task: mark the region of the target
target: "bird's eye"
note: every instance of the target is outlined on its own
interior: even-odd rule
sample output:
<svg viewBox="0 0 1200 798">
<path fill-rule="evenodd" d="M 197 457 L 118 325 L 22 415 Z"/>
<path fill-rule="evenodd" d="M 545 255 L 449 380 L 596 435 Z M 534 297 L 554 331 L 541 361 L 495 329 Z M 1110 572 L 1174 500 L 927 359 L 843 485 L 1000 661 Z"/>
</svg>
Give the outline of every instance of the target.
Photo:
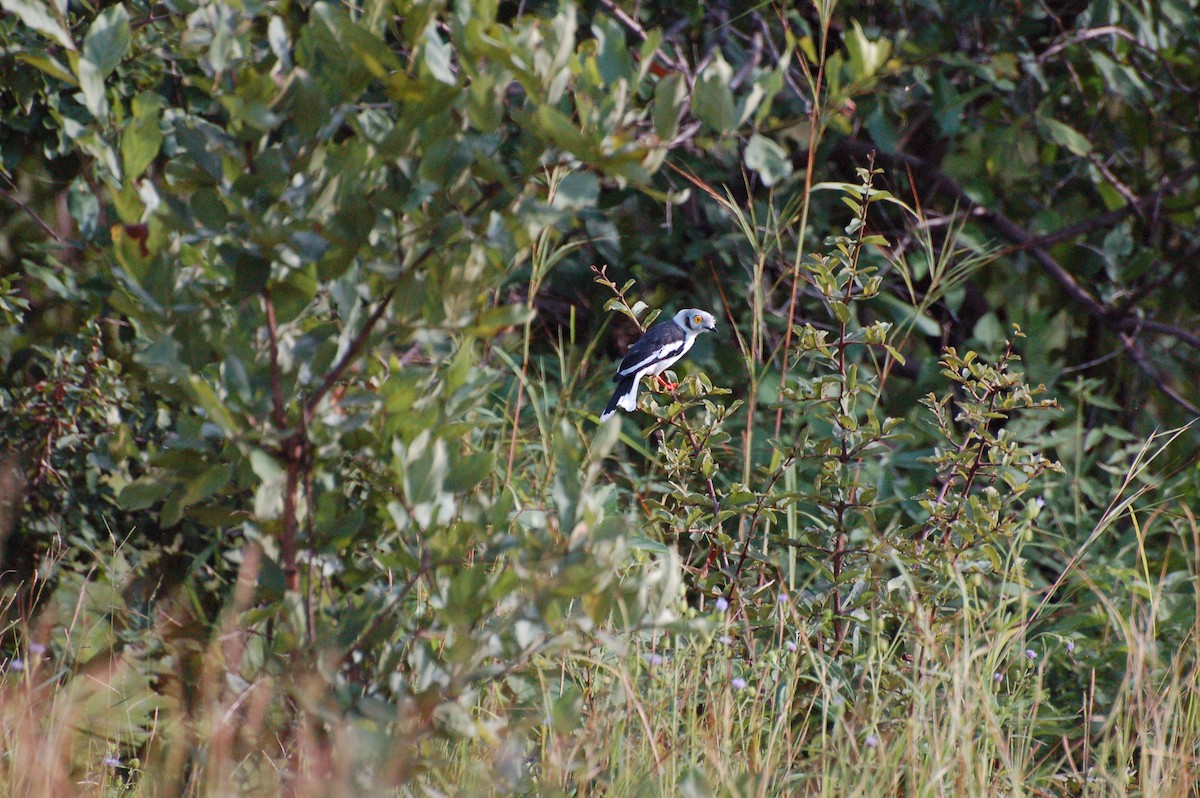
<svg viewBox="0 0 1200 798">
<path fill-rule="evenodd" d="M 703 316 L 697 314 L 693 316 L 693 324 L 699 324 L 703 323 Z"/>
</svg>

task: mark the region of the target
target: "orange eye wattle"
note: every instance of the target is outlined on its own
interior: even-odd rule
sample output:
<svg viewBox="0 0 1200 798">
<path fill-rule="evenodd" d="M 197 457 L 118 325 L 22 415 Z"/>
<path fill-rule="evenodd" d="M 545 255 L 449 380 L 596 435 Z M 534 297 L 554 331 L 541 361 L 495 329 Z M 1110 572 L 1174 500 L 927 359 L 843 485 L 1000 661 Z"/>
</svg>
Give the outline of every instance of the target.
<svg viewBox="0 0 1200 798">
<path fill-rule="evenodd" d="M 703 317 L 699 315 L 695 315 L 693 318 L 693 322 L 697 324 L 699 324 L 703 322 Z"/>
</svg>

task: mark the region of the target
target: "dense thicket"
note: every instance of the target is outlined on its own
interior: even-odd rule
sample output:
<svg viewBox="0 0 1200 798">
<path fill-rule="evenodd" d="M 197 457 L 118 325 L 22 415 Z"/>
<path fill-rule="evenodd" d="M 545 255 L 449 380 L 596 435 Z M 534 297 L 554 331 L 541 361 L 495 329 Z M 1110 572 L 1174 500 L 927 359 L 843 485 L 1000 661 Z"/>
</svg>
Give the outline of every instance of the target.
<svg viewBox="0 0 1200 798">
<path fill-rule="evenodd" d="M 590 687 L 615 656 L 652 661 L 715 632 L 703 619 L 718 600 L 741 631 L 701 659 L 736 682 L 778 679 L 764 712 L 808 741 L 838 700 L 857 706 L 870 682 L 875 722 L 902 717 L 919 699 L 911 674 L 955 650 L 980 606 L 1010 626 L 987 672 L 1045 654 L 1041 641 L 1070 641 L 1069 657 L 1046 661 L 1036 693 L 1059 713 L 1027 729 L 1064 759 L 1091 757 L 1088 724 L 1072 718 L 1081 692 L 1122 694 L 1132 655 L 1113 621 L 1136 593 L 1153 596 L 1150 638 L 1176 645 L 1196 630 L 1194 523 L 1199 353 L 1200 17 L 1187 1 L 820 3 L 795 7 L 729 3 L 263 2 L 69 3 L 64 0 L 0 0 L 0 535 L 9 661 L 45 656 L 52 689 L 64 689 L 105 662 L 125 665 L 118 694 L 142 698 L 121 722 L 87 727 L 136 782 L 202 791 L 232 770 L 219 713 L 270 687 L 245 750 L 261 753 L 272 738 L 289 774 L 364 763 L 360 783 L 406 784 L 435 766 L 445 740 L 484 740 L 515 790 L 616 783 L 611 761 L 592 772 L 546 753 L 610 700 Z M 656 313 L 708 307 L 720 322 L 677 367 L 678 391 L 644 391 L 641 412 L 598 427 L 614 361 Z M 362 749 L 321 748 L 345 722 Z M 1161 673 L 1194 674 L 1195 660 L 1180 656 Z"/>
</svg>

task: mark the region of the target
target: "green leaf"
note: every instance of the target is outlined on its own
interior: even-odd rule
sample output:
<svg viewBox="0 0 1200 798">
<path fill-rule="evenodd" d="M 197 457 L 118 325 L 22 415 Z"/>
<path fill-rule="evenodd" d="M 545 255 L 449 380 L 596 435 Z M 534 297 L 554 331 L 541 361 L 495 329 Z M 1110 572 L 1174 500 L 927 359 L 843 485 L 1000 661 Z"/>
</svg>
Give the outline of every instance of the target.
<svg viewBox="0 0 1200 798">
<path fill-rule="evenodd" d="M 179 501 L 182 507 L 186 507 L 210 497 L 226 485 L 233 478 L 233 467 L 229 464 L 221 464 L 208 469 L 196 477 L 189 481 Z"/>
<path fill-rule="evenodd" d="M 195 191 L 190 199 L 190 208 L 196 220 L 202 225 L 214 230 L 219 230 L 225 225 L 229 217 L 229 213 L 221 196 L 215 189 L 204 187 Z"/>
<path fill-rule="evenodd" d="M 1091 152 L 1092 146 L 1083 134 L 1068 125 L 1053 118 L 1038 116 L 1038 123 L 1055 142 L 1065 147 L 1075 155 L 1083 156 Z"/>
<path fill-rule="evenodd" d="M 891 52 L 891 42 L 882 38 L 873 42 L 867 39 L 860 23 L 854 19 L 849 35 L 845 36 L 846 47 L 850 56 L 849 67 L 854 80 L 859 81 L 866 81 L 874 77 L 879 70 L 885 65 Z"/>
<path fill-rule="evenodd" d="M 385 78 L 395 72 L 401 71 L 401 64 L 396 56 L 383 41 L 353 21 L 336 5 L 325 2 L 318 2 L 313 6 L 312 17 L 323 22 L 340 46 L 345 49 L 347 56 L 355 56 L 356 65 L 360 65 L 376 78 Z"/>
<path fill-rule="evenodd" d="M 745 149 L 744 158 L 746 166 L 756 172 L 762 180 L 764 185 L 769 187 L 792 173 L 793 168 L 785 150 L 777 143 L 759 134 L 753 134 Z"/>
<path fill-rule="evenodd" d="M 266 285 L 270 274 L 270 261 L 252 251 L 231 245 L 222 245 L 216 248 L 222 259 L 228 266 L 232 272 L 233 284 L 236 291 L 242 296 L 259 293 Z"/>
<path fill-rule="evenodd" d="M 505 109 L 504 86 L 497 81 L 494 76 L 484 73 L 472 76 L 468 86 L 467 111 L 471 125 L 481 132 L 490 132 L 499 126 L 504 117 Z"/>
<path fill-rule="evenodd" d="M 212 387 L 200 377 L 196 375 L 191 375 L 189 383 L 195 400 L 206 412 L 210 420 L 227 433 L 234 434 L 238 432 L 239 426 L 231 413 L 220 400 Z"/>
<path fill-rule="evenodd" d="M 461 492 L 475 489 L 489 477 L 494 464 L 494 455 L 490 452 L 479 452 L 464 456 L 458 459 L 447 478 L 445 488 L 453 492 Z"/>
<path fill-rule="evenodd" d="M 660 140 L 668 142 L 674 139 L 678 132 L 681 109 L 687 96 L 687 86 L 681 73 L 674 72 L 661 79 L 655 89 L 653 116 L 656 133 Z"/>
<path fill-rule="evenodd" d="M 124 486 L 117 497 L 120 504 L 126 510 L 140 510 L 149 508 L 169 494 L 175 486 L 173 482 L 154 476 L 145 476 L 131 482 Z"/>
<path fill-rule="evenodd" d="M 131 180 L 138 178 L 145 170 L 158 154 L 164 138 L 159 126 L 159 112 L 163 104 L 161 97 L 150 92 L 144 92 L 133 99 L 133 118 L 122 133 L 121 146 L 121 155 L 126 177 Z"/>
<path fill-rule="evenodd" d="M 457 85 L 457 77 L 452 66 L 452 50 L 449 44 L 442 39 L 437 29 L 437 20 L 435 19 L 425 28 L 425 64 L 428 68 L 430 73 L 436 80 L 449 85 Z"/>
<path fill-rule="evenodd" d="M 84 58 L 91 62 L 102 77 L 108 77 L 125 56 L 132 40 L 128 14 L 122 5 L 117 4 L 109 7 L 99 14 L 89 28 L 84 40 L 82 54 Z"/>
<path fill-rule="evenodd" d="M 284 20 L 278 16 L 273 16 L 268 25 L 267 37 L 270 48 L 284 69 L 290 70 L 293 65 L 291 55 L 292 43 Z"/>
<path fill-rule="evenodd" d="M 902 366 L 906 364 L 906 358 L 895 348 L 889 344 L 884 344 L 885 350 Z"/>
<path fill-rule="evenodd" d="M 556 208 L 567 210 L 580 210 L 595 207 L 599 194 L 599 181 L 594 173 L 583 171 L 573 171 L 568 174 L 559 182 L 551 205 Z"/>
<path fill-rule="evenodd" d="M 982 344 L 989 345 L 1003 341 L 1005 334 L 1005 329 L 993 311 L 983 314 L 976 323 L 972 334 L 974 338 Z"/>
<path fill-rule="evenodd" d="M 1131 104 L 1149 102 L 1154 98 L 1154 94 L 1136 68 L 1115 62 L 1102 52 L 1100 48 L 1088 48 L 1088 56 L 1102 76 L 1105 88 L 1109 92 L 1115 92 Z"/>
<path fill-rule="evenodd" d="M 499 307 L 490 308 L 481 315 L 478 320 L 469 330 L 472 335 L 485 340 L 495 337 L 502 329 L 522 325 L 534 317 L 531 311 L 526 305 L 508 305 Z"/>
<path fill-rule="evenodd" d="M 63 64 L 46 53 L 33 53 L 23 52 L 15 55 L 17 60 L 30 65 L 55 78 L 73 86 L 78 86 L 78 81 L 75 75 Z"/>
<path fill-rule="evenodd" d="M 557 146 L 582 158 L 586 158 L 590 154 L 592 149 L 588 141 L 576 126 L 561 112 L 549 106 L 540 106 L 533 115 L 532 119 L 538 131 Z"/>
<path fill-rule="evenodd" d="M 669 550 L 667 546 L 660 542 L 641 536 L 634 535 L 628 538 L 627 542 L 631 550 L 646 551 L 656 555 L 663 556 L 669 554 Z"/>
<path fill-rule="evenodd" d="M 281 282 L 271 287 L 271 297 L 274 304 L 278 322 L 282 324 L 295 320 L 310 304 L 317 294 L 318 284 L 315 264 L 309 263 L 303 268 L 294 270 Z"/>
<path fill-rule="evenodd" d="M 737 126 L 737 118 L 733 93 L 729 85 L 733 75 L 732 69 L 719 52 L 700 74 L 696 82 L 693 98 L 693 110 L 697 117 L 711 128 L 720 133 L 729 133 Z"/>
<path fill-rule="evenodd" d="M 130 46 L 131 34 L 128 14 L 122 5 L 113 5 L 101 12 L 92 23 L 84 39 L 82 51 L 76 70 L 85 101 L 85 105 L 97 120 L 106 118 L 109 110 L 105 93 L 104 82 L 124 57 Z"/>
<path fill-rule="evenodd" d="M 608 16 L 600 16 L 592 21 L 592 28 L 598 47 L 596 63 L 601 80 L 607 85 L 613 84 L 623 78 L 628 79 L 633 73 L 633 63 L 626 41 L 624 29 L 618 21 Z"/>
<path fill-rule="evenodd" d="M 255 449 L 250 452 L 249 458 L 252 469 L 261 482 L 255 493 L 255 514 L 259 519 L 268 520 L 279 517 L 283 508 L 283 494 L 286 487 L 286 474 L 277 461 L 266 452 L 260 449 Z"/>
<path fill-rule="evenodd" d="M 67 29 L 56 19 L 48 5 L 37 0 L 0 0 L 0 7 L 9 12 L 17 15 L 24 24 L 50 38 L 69 50 L 75 51 L 76 47 Z"/>
</svg>

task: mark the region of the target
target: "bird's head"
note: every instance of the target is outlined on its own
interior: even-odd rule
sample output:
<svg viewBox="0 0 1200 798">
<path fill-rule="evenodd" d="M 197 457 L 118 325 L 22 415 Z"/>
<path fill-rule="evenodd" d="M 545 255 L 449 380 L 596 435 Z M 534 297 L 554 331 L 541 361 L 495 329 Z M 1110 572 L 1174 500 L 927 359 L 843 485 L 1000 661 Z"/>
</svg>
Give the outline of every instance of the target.
<svg viewBox="0 0 1200 798">
<path fill-rule="evenodd" d="M 681 327 L 693 333 L 698 333 L 710 330 L 715 330 L 715 319 L 711 313 L 695 308 L 689 308 L 679 311 L 674 317 L 674 321 Z"/>
</svg>

